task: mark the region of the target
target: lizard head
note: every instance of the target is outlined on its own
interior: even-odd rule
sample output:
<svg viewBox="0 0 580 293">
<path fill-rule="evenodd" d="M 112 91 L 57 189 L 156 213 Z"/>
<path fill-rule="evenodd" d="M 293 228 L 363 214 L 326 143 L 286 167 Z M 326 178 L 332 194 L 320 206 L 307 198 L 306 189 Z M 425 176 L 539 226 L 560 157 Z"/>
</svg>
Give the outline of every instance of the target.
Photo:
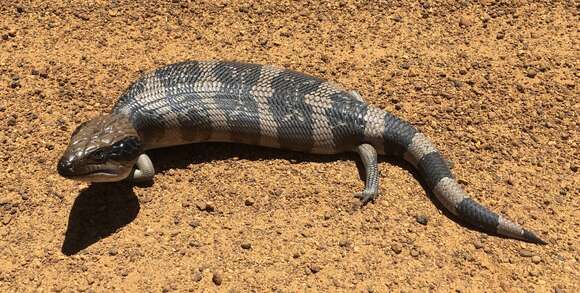
<svg viewBox="0 0 580 293">
<path fill-rule="evenodd" d="M 69 145 L 60 159 L 57 166 L 58 173 L 65 178 L 93 182 L 109 182 L 122 180 L 129 176 L 137 159 L 143 150 L 139 135 L 126 115 L 120 114 L 110 114 L 97 117 L 81 124 L 72 133 Z"/>
</svg>

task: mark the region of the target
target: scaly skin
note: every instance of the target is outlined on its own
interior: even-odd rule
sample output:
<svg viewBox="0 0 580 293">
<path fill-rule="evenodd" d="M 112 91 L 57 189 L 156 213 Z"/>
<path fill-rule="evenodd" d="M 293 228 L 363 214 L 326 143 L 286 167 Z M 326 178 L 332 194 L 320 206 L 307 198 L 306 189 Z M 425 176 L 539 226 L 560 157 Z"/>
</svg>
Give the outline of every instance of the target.
<svg viewBox="0 0 580 293">
<path fill-rule="evenodd" d="M 546 244 L 543 240 L 502 216 L 495 214 L 469 197 L 455 180 L 441 154 L 429 140 L 414 127 L 389 113 L 365 103 L 359 95 L 330 82 L 300 73 L 261 65 L 219 61 L 196 62 L 192 61 L 165 66 L 145 75 L 130 86 L 115 105 L 111 114 L 99 117 L 79 127 L 71 139 L 71 143 L 59 164 L 59 173 L 66 177 L 91 181 L 118 181 L 130 176 L 136 179 L 151 179 L 154 173 L 152 164 L 144 152 L 150 149 L 200 142 L 215 141 L 250 144 L 320 154 L 331 154 L 354 151 L 360 154 L 366 169 L 367 177 L 365 189 L 358 194 L 364 203 L 374 200 L 378 193 L 379 175 L 377 169 L 377 154 L 402 157 L 417 169 L 437 198 L 450 212 L 469 223 L 505 236 L 535 243 Z M 124 141 L 129 151 L 120 155 L 118 141 Z M 116 148 L 110 148 L 116 142 Z"/>
</svg>

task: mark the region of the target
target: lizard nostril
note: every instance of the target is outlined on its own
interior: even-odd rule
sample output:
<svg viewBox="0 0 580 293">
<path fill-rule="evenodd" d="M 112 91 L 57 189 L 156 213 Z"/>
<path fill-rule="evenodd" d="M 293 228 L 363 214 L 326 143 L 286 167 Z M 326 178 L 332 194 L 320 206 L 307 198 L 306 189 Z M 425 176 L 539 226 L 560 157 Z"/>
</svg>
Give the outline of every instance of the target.
<svg viewBox="0 0 580 293">
<path fill-rule="evenodd" d="M 65 177 L 70 176 L 73 174 L 73 166 L 71 161 L 63 159 L 61 159 L 58 164 L 57 167 L 58 172 L 61 176 Z"/>
</svg>

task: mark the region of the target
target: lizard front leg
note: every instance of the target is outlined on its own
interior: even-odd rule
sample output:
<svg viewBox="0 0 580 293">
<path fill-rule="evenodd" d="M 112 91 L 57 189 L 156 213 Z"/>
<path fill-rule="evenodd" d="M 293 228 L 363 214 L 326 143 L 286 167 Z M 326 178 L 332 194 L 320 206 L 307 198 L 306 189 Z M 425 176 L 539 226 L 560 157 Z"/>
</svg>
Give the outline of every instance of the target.
<svg viewBox="0 0 580 293">
<path fill-rule="evenodd" d="M 136 182 L 152 181 L 155 173 L 154 167 L 152 162 L 148 155 L 142 153 L 138 158 L 135 165 L 136 167 L 132 175 L 132 180 Z"/>
</svg>

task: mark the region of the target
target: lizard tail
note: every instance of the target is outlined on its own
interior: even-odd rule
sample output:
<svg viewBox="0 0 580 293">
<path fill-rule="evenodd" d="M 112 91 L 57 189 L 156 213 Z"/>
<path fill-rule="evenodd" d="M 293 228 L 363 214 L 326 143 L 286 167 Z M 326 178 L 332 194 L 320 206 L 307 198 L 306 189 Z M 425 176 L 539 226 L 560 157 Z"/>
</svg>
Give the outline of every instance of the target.
<svg viewBox="0 0 580 293">
<path fill-rule="evenodd" d="M 506 218 L 491 211 L 468 196 L 452 175 L 447 162 L 442 155 L 428 139 L 413 126 L 389 113 L 373 108 L 370 119 L 365 126 L 365 136 L 369 142 L 377 146 L 380 153 L 402 157 L 416 168 L 430 189 L 441 203 L 452 213 L 468 223 L 482 228 L 493 233 L 538 244 L 548 244 L 532 232 L 511 221 Z"/>
</svg>

